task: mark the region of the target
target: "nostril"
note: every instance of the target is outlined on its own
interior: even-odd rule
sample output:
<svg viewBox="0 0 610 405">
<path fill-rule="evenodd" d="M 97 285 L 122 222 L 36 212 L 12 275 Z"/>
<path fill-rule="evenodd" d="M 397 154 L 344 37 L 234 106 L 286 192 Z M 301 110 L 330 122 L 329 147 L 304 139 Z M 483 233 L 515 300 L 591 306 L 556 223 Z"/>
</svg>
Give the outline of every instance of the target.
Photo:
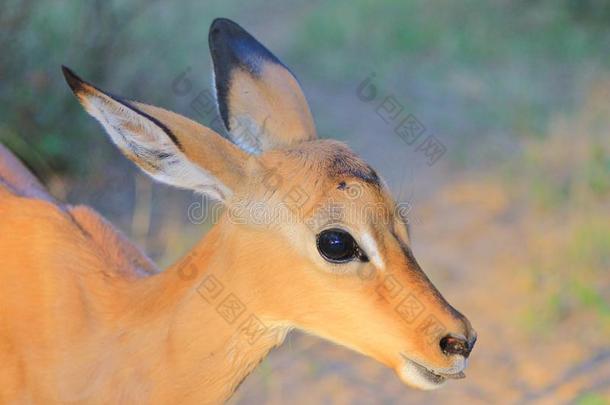
<svg viewBox="0 0 610 405">
<path fill-rule="evenodd" d="M 441 339 L 440 343 L 440 347 L 443 352 L 448 355 L 460 355 L 466 358 L 469 356 L 472 346 L 465 338 L 458 337 L 450 335 L 448 335 Z"/>
</svg>

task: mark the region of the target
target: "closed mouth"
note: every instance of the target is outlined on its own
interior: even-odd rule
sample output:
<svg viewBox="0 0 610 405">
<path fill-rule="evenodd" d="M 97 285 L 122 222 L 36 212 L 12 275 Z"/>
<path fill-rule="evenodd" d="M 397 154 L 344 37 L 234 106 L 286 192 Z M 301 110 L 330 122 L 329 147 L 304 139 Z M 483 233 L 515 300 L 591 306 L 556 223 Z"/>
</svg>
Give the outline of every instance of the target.
<svg viewBox="0 0 610 405">
<path fill-rule="evenodd" d="M 416 371 L 419 375 L 429 383 L 435 385 L 439 385 L 443 383 L 448 379 L 462 379 L 466 377 L 465 373 L 462 371 L 455 373 L 445 373 L 437 371 L 432 370 L 408 358 L 403 355 L 405 362 L 405 366 L 411 369 Z"/>
</svg>

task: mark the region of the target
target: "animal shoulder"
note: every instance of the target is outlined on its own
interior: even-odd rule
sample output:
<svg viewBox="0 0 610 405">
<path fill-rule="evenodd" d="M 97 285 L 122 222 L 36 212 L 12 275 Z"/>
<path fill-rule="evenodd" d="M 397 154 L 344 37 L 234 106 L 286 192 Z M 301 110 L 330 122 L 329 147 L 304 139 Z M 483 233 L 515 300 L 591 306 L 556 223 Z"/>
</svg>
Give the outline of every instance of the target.
<svg viewBox="0 0 610 405">
<path fill-rule="evenodd" d="M 0 145 L 0 214 L 3 219 L 0 228 L 4 228 L 8 239 L 18 228 L 20 241 L 6 241 L 5 246 L 37 240 L 44 240 L 46 248 L 64 251 L 67 256 L 77 251 L 82 254 L 88 251 L 103 262 L 106 272 L 129 279 L 142 277 L 158 273 L 159 268 L 115 227 L 92 208 L 83 205 L 71 206 L 57 202 L 31 173 L 5 148 Z"/>
</svg>

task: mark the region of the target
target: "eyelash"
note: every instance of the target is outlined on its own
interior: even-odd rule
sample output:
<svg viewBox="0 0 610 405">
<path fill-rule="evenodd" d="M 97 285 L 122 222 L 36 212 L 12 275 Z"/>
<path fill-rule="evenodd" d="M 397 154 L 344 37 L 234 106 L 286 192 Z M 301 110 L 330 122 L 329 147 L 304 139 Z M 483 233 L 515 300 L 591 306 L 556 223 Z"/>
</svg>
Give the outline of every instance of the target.
<svg viewBox="0 0 610 405">
<path fill-rule="evenodd" d="M 369 259 L 365 252 L 362 250 L 358 244 L 356 244 L 356 253 L 355 258 L 361 261 L 362 262 L 369 262 Z"/>
</svg>

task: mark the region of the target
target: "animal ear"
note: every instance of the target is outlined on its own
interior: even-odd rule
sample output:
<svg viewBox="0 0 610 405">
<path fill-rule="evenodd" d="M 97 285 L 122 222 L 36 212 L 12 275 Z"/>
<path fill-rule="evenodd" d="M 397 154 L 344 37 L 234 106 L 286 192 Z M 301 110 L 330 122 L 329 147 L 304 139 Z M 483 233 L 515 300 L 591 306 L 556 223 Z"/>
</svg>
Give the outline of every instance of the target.
<svg viewBox="0 0 610 405">
<path fill-rule="evenodd" d="M 291 145 L 316 138 L 316 131 L 306 99 L 295 77 L 271 52 L 235 22 L 227 19 L 216 19 L 211 25 L 209 33 L 209 44 L 213 62 L 215 75 L 214 80 L 219 111 L 225 126 L 233 141 L 243 149 L 251 153 L 258 153 L 272 148 Z"/>
<path fill-rule="evenodd" d="M 215 132 L 185 117 L 160 108 L 132 101 L 125 100 L 107 93 L 84 81 L 67 67 L 63 67 L 63 73 L 68 84 L 86 111 L 99 121 L 113 141 L 124 154 L 144 171 L 157 180 L 167 184 L 200 192 L 222 201 L 226 200 L 240 184 L 244 177 L 245 167 L 248 155 Z"/>
</svg>

